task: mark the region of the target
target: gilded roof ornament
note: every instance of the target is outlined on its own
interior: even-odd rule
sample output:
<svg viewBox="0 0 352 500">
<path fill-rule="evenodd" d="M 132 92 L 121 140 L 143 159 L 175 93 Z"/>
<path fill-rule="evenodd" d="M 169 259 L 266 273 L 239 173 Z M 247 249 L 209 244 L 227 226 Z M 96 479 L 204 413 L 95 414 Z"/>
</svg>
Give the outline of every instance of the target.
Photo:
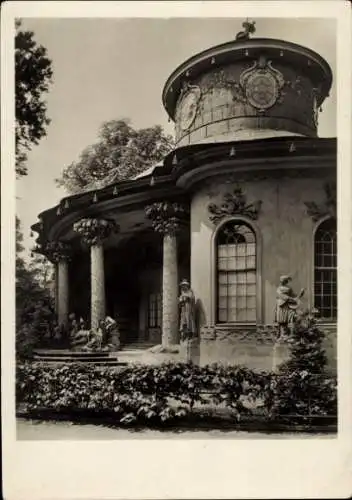
<svg viewBox="0 0 352 500">
<path fill-rule="evenodd" d="M 249 21 L 248 18 L 242 24 L 244 31 L 240 31 L 236 36 L 236 40 L 247 40 L 249 39 L 251 34 L 254 34 L 256 30 L 255 26 L 256 22 L 254 21 Z"/>
</svg>

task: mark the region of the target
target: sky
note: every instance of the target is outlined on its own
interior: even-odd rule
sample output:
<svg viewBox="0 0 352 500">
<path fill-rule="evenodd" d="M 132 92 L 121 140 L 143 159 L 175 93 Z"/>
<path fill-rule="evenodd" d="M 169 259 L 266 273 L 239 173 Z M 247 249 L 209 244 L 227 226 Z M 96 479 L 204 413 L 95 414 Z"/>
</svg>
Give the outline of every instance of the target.
<svg viewBox="0 0 352 500">
<path fill-rule="evenodd" d="M 53 68 L 53 82 L 47 95 L 47 114 L 51 121 L 45 138 L 29 153 L 27 166 L 29 175 L 16 182 L 17 213 L 21 220 L 26 252 L 35 242 L 30 236 L 30 226 L 36 222 L 39 213 L 57 204 L 60 199 L 67 194 L 62 188 L 57 188 L 55 181 L 65 167 L 77 159 L 84 148 L 96 141 L 99 128 L 103 122 L 121 118 L 128 118 L 136 129 L 160 124 L 166 132 L 173 134 L 173 124 L 169 122 L 161 100 L 162 88 L 171 72 L 181 63 L 193 55 L 212 46 L 232 40 L 238 31 L 242 30 L 242 18 L 199 18 L 65 18 L 23 18 L 23 28 L 34 31 L 36 41 L 47 49 Z M 256 18 L 256 36 L 282 39 L 303 45 L 316 51 L 330 63 L 334 76 L 336 69 L 336 29 L 334 19 L 282 19 Z M 319 137 L 336 137 L 336 93 L 334 84 L 320 116 Z"/>
</svg>

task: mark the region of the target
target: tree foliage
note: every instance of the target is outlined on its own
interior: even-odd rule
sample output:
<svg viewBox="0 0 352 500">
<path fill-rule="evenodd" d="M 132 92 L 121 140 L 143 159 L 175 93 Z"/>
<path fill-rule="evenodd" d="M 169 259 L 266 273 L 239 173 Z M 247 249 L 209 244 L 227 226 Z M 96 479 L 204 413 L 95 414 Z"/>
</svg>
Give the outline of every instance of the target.
<svg viewBox="0 0 352 500">
<path fill-rule="evenodd" d="M 42 283 L 42 267 L 35 262 L 31 262 L 29 267 L 21 256 L 23 249 L 23 236 L 21 231 L 19 219 L 16 216 L 16 352 L 19 357 L 25 357 L 30 355 L 33 347 L 39 343 L 47 333 L 49 326 L 55 318 L 54 312 L 53 301 L 48 290 Z"/>
<path fill-rule="evenodd" d="M 173 140 L 171 136 L 164 134 L 162 128 L 158 126 L 135 130 L 126 119 L 104 122 L 99 131 L 98 142 L 84 149 L 80 155 L 78 161 L 72 163 L 63 170 L 61 178 L 56 180 L 57 184 L 66 188 L 68 192 L 73 194 L 105 186 L 111 183 L 132 178 L 162 160 L 165 155 L 173 148 Z"/>
<path fill-rule="evenodd" d="M 47 117 L 47 105 L 43 97 L 48 91 L 52 78 L 52 65 L 51 61 L 47 56 L 47 50 L 35 41 L 33 32 L 21 29 L 21 22 L 17 20 L 16 24 L 15 47 L 15 111 L 16 125 L 15 129 L 16 173 L 18 177 L 28 174 L 26 165 L 27 153 L 31 150 L 32 146 L 38 144 L 41 138 L 46 135 L 46 128 L 50 121 Z"/>
</svg>

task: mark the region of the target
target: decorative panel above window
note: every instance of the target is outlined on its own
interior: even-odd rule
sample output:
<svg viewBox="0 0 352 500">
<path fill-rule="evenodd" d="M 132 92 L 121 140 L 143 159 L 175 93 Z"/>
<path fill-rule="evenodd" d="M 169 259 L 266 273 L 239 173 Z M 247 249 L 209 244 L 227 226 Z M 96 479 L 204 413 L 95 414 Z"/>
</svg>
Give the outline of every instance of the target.
<svg viewBox="0 0 352 500">
<path fill-rule="evenodd" d="M 219 323 L 240 322 L 256 322 L 257 310 L 257 289 L 256 266 L 256 242 L 255 233 L 249 225 L 241 221 L 231 220 L 222 226 L 217 235 L 216 242 L 217 286 L 217 320 Z"/>
<path fill-rule="evenodd" d="M 314 250 L 314 258 L 315 262 L 314 271 L 314 305 L 319 311 L 321 318 L 327 321 L 335 321 L 337 318 L 337 241 L 336 220 L 331 218 L 326 220 L 321 223 L 315 233 Z"/>
</svg>

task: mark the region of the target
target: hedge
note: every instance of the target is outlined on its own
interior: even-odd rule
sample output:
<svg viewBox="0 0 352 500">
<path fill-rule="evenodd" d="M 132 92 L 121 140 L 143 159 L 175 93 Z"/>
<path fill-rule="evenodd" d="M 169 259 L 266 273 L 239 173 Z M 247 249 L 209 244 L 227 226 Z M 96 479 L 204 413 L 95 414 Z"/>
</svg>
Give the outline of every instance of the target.
<svg viewBox="0 0 352 500">
<path fill-rule="evenodd" d="M 278 374 L 270 372 L 256 372 L 241 366 L 226 366 L 215 364 L 203 367 L 182 363 L 166 363 L 158 366 L 142 365 L 129 366 L 122 369 L 75 364 L 50 366 L 39 362 L 33 363 L 25 362 L 17 366 L 16 385 L 17 405 L 29 416 L 44 410 L 59 414 L 71 414 L 76 413 L 111 417 L 118 424 L 162 425 L 166 423 L 174 424 L 183 419 L 191 416 L 199 405 L 211 405 L 211 407 L 224 407 L 229 411 L 235 422 L 247 416 L 260 416 L 269 422 L 284 417 L 288 418 L 291 423 L 318 417 L 337 416 L 336 378 L 320 374 L 309 374 L 304 370 Z"/>
</svg>

